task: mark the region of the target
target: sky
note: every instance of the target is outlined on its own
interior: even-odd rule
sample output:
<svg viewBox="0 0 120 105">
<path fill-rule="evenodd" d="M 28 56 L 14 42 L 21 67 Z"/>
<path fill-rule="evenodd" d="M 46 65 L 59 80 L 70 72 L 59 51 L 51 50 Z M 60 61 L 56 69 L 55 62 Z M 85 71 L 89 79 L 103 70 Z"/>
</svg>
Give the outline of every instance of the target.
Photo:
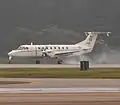
<svg viewBox="0 0 120 105">
<path fill-rule="evenodd" d="M 120 0 L 0 0 L 0 42 L 1 52 L 7 52 L 10 46 L 6 42 L 11 40 L 8 40 L 11 38 L 15 40 L 14 34 L 16 30 L 16 27 L 20 27 L 27 28 L 31 30 L 38 31 L 46 27 L 51 24 L 57 25 L 59 28 L 72 30 L 81 32 L 94 30 L 97 31 L 110 31 L 115 35 L 112 37 L 117 37 L 117 39 L 119 38 L 120 22 L 120 11 L 119 13 L 120 7 Z M 60 39 L 55 39 L 58 40 Z"/>
</svg>

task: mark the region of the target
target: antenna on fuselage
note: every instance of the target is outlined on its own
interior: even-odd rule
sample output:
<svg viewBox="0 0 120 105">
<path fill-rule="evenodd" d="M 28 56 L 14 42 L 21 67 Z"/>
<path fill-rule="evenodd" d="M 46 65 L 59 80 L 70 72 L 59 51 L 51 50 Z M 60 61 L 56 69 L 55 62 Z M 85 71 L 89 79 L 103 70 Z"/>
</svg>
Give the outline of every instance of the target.
<svg viewBox="0 0 120 105">
<path fill-rule="evenodd" d="M 33 45 L 33 42 L 31 42 L 31 45 Z"/>
</svg>

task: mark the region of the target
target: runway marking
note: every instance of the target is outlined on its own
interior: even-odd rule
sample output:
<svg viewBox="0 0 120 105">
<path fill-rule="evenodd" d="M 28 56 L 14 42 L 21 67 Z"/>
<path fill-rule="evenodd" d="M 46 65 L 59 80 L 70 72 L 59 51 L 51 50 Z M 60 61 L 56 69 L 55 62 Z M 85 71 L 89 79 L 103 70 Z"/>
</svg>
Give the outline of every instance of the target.
<svg viewBox="0 0 120 105">
<path fill-rule="evenodd" d="M 64 93 L 71 92 L 75 92 L 79 93 L 88 92 L 120 92 L 120 88 L 0 88 L 0 93 L 59 93 L 63 92 L 61 93 L 66 92 Z"/>
<path fill-rule="evenodd" d="M 32 82 L 29 84 L 40 84 L 40 82 Z"/>
</svg>

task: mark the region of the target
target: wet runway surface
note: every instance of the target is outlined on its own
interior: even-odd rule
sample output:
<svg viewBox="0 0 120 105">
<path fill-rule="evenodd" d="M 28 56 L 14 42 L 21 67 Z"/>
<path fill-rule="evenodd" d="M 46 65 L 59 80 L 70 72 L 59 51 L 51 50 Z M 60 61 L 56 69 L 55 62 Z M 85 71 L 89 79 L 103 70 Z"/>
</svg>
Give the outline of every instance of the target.
<svg viewBox="0 0 120 105">
<path fill-rule="evenodd" d="M 120 79 L 51 79 L 49 78 L 43 79 L 19 78 L 0 78 L 0 81 L 15 81 L 32 82 L 29 84 L 12 84 L 0 85 L 0 104 L 5 105 L 49 105 L 120 105 Z"/>
<path fill-rule="evenodd" d="M 0 64 L 0 68 L 80 68 L 80 65 L 78 64 L 72 64 L 74 65 L 70 64 L 69 65 L 67 64 Z M 120 64 L 90 64 L 90 68 L 120 68 Z"/>
<path fill-rule="evenodd" d="M 5 105 L 22 105 L 20 104 L 25 105 L 120 105 L 120 93 L 59 93 L 61 94 L 57 93 L 54 94 L 50 93 L 52 94 L 46 93 L 48 94 L 0 94 L 0 104 Z"/>
<path fill-rule="evenodd" d="M 105 88 L 103 87 L 108 88 L 120 88 L 120 79 L 69 79 L 53 78 L 46 78 L 42 79 L 38 78 L 34 79 L 36 78 L 0 78 L 0 81 L 13 81 L 17 82 L 15 81 L 24 82 L 28 82 L 30 83 L 20 84 L 10 84 L 0 85 L 1 88 L 72 88 L 77 87 L 75 88 L 79 87 L 77 88 L 82 87 L 99 87 L 103 88 L 101 87 Z"/>
</svg>

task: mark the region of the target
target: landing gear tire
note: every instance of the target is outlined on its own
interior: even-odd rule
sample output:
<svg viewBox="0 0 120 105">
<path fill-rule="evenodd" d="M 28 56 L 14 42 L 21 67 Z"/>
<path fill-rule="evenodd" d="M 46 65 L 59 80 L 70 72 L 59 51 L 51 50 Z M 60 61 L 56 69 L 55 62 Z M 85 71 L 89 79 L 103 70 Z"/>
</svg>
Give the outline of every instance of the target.
<svg viewBox="0 0 120 105">
<path fill-rule="evenodd" d="M 40 64 L 40 60 L 36 60 L 36 64 Z"/>
<path fill-rule="evenodd" d="M 8 61 L 9 64 L 13 63 L 12 62 L 12 56 L 9 56 Z"/>
<path fill-rule="evenodd" d="M 58 60 L 57 63 L 58 64 L 62 64 L 63 61 L 62 60 Z"/>
<path fill-rule="evenodd" d="M 13 62 L 11 61 L 7 62 L 10 64 Z"/>
</svg>

